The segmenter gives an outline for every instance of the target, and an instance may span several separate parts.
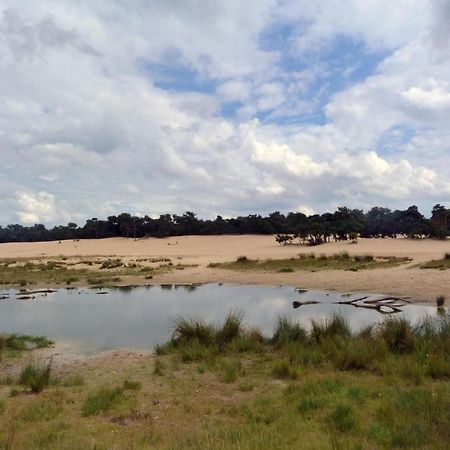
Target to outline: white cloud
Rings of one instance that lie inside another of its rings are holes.
[[[22,210],[17,213],[20,221],[25,224],[32,224],[52,221],[58,218],[59,214],[56,212],[55,197],[51,194],[43,191],[36,194],[28,193],[22,193],[17,195],[17,203]]]
[[[91,216],[100,217],[126,210],[152,214],[194,210],[204,217],[216,212],[227,215],[295,209],[299,204],[318,212],[344,204],[361,208],[376,203],[399,208],[413,202],[427,209],[437,202],[450,202],[450,132],[448,121],[450,102],[450,62],[446,55],[448,30],[441,18],[449,11],[445,1],[412,0],[368,2],[363,0],[306,2],[266,0],[245,4],[236,0],[224,2],[132,2],[63,2],[6,0],[0,8],[0,153],[2,160],[0,171],[1,224],[12,220],[56,222],[70,216],[79,220]],[[362,52],[380,52],[385,59],[366,77],[352,82],[356,68],[344,65],[342,77],[323,55],[342,37],[363,48]],[[265,36],[287,27],[281,45],[265,46]],[[403,129],[387,153],[380,143],[384,135]],[[222,117],[221,108],[229,102],[240,102],[236,116]],[[189,73],[196,73],[194,88]],[[194,92],[198,84],[204,92]]]
[[[432,110],[437,110],[443,113],[450,108],[450,91],[443,86],[438,85],[430,88],[412,87],[402,93],[403,97],[415,107]],[[431,84],[436,84],[432,82]]]

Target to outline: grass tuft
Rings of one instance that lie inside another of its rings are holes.
[[[307,338],[307,333],[305,329],[298,323],[290,322],[287,317],[278,317],[275,327],[273,336],[272,341],[276,346],[280,347],[288,343],[297,342],[306,342]]]
[[[123,388],[101,388],[96,392],[91,394],[87,397],[82,406],[82,415],[86,417],[94,415],[98,415],[99,413],[108,411],[115,405],[117,404],[123,394]]]
[[[50,382],[51,373],[52,367],[52,360],[46,364],[32,363],[27,364],[26,366],[22,368],[19,379],[19,383],[26,386],[30,388],[33,393],[40,393]]]

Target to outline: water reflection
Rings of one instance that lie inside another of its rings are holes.
[[[166,285],[157,286],[125,286],[108,289],[106,295],[96,295],[101,291],[89,289],[79,290],[61,290],[53,293],[35,294],[32,300],[17,300],[18,293],[13,291],[0,291],[0,296],[7,297],[0,301],[0,333],[22,333],[44,335],[59,341],[73,340],[79,343],[80,353],[91,353],[118,348],[151,349],[157,344],[170,338],[171,325],[176,317],[200,317],[209,322],[220,324],[230,310],[243,310],[246,325],[260,327],[264,334],[271,335],[274,322],[279,315],[285,315],[309,328],[311,319],[319,320],[328,318],[334,313],[339,313],[346,317],[352,329],[358,330],[384,318],[377,311],[340,304],[343,298],[348,301],[362,296],[349,295],[345,297],[336,292],[296,290],[290,287],[240,286],[210,284],[199,287],[195,285]],[[399,314],[414,322],[428,315],[437,316],[437,309],[429,306],[407,304]],[[293,309],[292,304],[300,299],[304,303],[301,308]]]

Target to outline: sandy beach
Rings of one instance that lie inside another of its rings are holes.
[[[175,263],[194,265],[182,271],[176,271],[156,276],[153,283],[200,283],[217,282],[276,285],[281,284],[300,286],[305,288],[328,289],[349,292],[359,291],[408,296],[417,301],[431,302],[439,295],[450,296],[450,277],[448,271],[413,267],[422,262],[442,258],[446,252],[450,252],[450,241],[395,239],[360,239],[356,245],[346,242],[333,242],[314,247],[295,245],[281,246],[275,242],[273,236],[249,235],[240,236],[182,236],[163,239],[150,238],[139,240],[120,238],[72,241],[27,243],[8,243],[0,245],[0,258],[31,258],[35,259],[62,256],[69,258],[99,256],[121,257],[125,261],[138,257],[162,257],[169,258]],[[395,268],[364,270],[353,272],[337,270],[327,270],[314,272],[304,271],[297,271],[293,273],[243,272],[208,268],[208,263],[233,261],[240,256],[256,259],[278,259],[294,257],[302,253],[311,253],[328,255],[337,253],[346,251],[352,255],[362,255],[410,257],[413,261]],[[132,282],[144,282],[137,279]]]

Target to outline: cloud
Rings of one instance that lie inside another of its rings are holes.
[[[44,191],[35,194],[29,193],[22,193],[17,195],[17,203],[22,210],[17,213],[19,220],[25,224],[32,224],[52,221],[58,218],[60,216],[56,211],[55,199],[53,195]]]
[[[125,211],[152,214],[193,210],[205,217],[298,209],[321,212],[339,206],[368,207],[376,203],[398,208],[416,203],[427,212],[433,204],[450,202],[450,131],[447,119],[450,107],[450,60],[445,56],[448,31],[442,19],[448,11],[448,2],[411,0],[368,2],[363,0],[310,2],[263,0],[245,5],[235,0],[224,2],[131,2],[34,2],[5,0],[0,10],[0,157],[1,224],[14,221],[55,223],[70,217],[78,221]]]

